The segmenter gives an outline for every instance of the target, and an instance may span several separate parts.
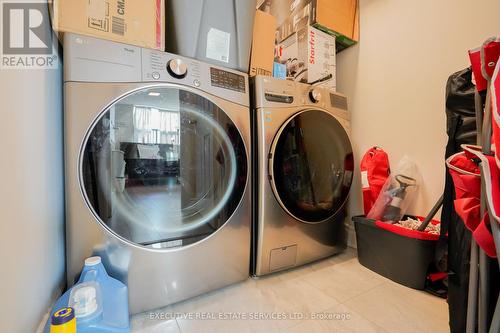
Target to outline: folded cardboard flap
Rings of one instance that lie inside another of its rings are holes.
[[[356,6],[356,12],[354,22],[353,40],[355,41],[359,41],[359,1]]]
[[[274,52],[275,42],[276,18],[271,15],[258,10],[256,12],[254,25],[252,45],[250,71],[250,76],[261,75],[272,76],[273,72]]]

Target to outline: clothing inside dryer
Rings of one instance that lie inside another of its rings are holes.
[[[247,164],[245,147],[238,130],[222,109],[200,95],[187,91],[169,87],[157,87],[137,91],[123,98],[104,111],[89,132],[81,162],[81,177],[87,202],[100,222],[117,234],[129,241],[154,248],[168,248],[189,245],[205,238],[223,226],[240,202],[247,181]]]
[[[276,193],[285,209],[298,219],[307,222],[318,222],[326,220],[335,214],[344,204],[347,199],[353,176],[353,158],[351,145],[347,134],[340,122],[326,112],[315,110],[302,112],[295,116],[286,124],[279,137],[273,155],[273,175]]]

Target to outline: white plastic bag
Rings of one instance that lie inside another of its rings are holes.
[[[369,213],[368,212],[367,218],[393,223],[399,222],[407,211],[415,196],[422,181],[420,173],[417,166],[408,156],[404,156],[399,162],[397,166],[393,171],[385,183],[378,197]]]

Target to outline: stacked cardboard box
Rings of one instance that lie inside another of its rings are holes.
[[[61,33],[66,32],[81,34],[133,45],[161,50],[165,50],[165,0],[91,0],[52,0],[53,29]]]
[[[336,58],[335,53],[356,43],[359,34],[358,23],[358,0],[266,0],[258,7],[276,17],[278,27],[276,33],[276,40],[279,45],[278,57],[281,63],[286,65],[287,78],[303,82],[312,83],[327,79],[323,85],[336,90]]]
[[[250,69],[250,76],[262,75],[273,76],[273,68],[275,44],[276,19],[270,14],[257,10],[254,21],[254,25],[252,45]]]
[[[294,33],[310,25],[331,35],[336,37],[337,49],[338,51],[355,44],[358,40],[359,35],[358,10],[358,4],[357,0],[266,0],[260,7],[261,10],[268,12],[277,18],[278,24],[278,42],[283,41]]]
[[[287,38],[282,44],[282,52],[281,59],[287,64],[287,77],[299,82],[313,83],[322,80],[327,79],[323,85],[334,91],[336,90],[336,57],[335,38],[311,26],[307,26]]]

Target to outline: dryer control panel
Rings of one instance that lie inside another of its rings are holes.
[[[254,101],[255,108],[275,109],[276,108],[288,108],[292,107],[305,109],[306,108],[320,108],[331,111],[339,117],[348,121],[350,117],[349,116],[347,99],[344,95],[332,91],[326,88],[297,82],[277,79],[265,76],[256,76],[253,80],[255,91]]]

